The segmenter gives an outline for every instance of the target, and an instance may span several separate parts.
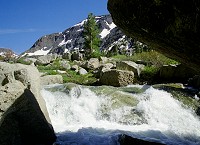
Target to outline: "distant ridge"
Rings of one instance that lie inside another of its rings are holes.
[[[61,55],[67,52],[77,50],[82,50],[83,48],[83,44],[84,40],[82,36],[83,29],[83,25],[86,20],[83,20],[83,21],[67,29],[62,32],[50,34],[51,35],[46,35],[37,40],[30,49],[22,53],[21,56],[35,56],[40,55],[55,54],[61,54]],[[99,16],[95,17],[100,31],[99,37],[101,38],[102,43],[100,47],[101,50],[105,50],[107,51],[111,49],[114,45],[119,45],[121,50],[122,49],[127,49],[131,47],[131,43],[130,38],[127,38],[122,32],[113,22],[111,15],[101,15],[103,16]]]
[[[8,57],[6,56],[14,57],[19,56],[13,52],[10,48],[0,48],[0,56],[3,57]]]

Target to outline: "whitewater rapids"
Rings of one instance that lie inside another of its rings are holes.
[[[197,117],[192,109],[187,109],[178,101],[173,98],[171,94],[164,91],[155,89],[152,87],[139,86],[139,85],[124,87],[130,91],[124,91],[123,89],[111,87],[106,88],[98,87],[90,87],[75,85],[71,87],[67,87],[64,85],[51,85],[49,86],[45,86],[41,92],[43,97],[45,100],[52,124],[57,135],[57,143],[64,145],[119,145],[118,136],[121,134],[126,134],[141,139],[172,145],[200,145],[200,119]],[[130,92],[131,88],[136,88],[139,90],[144,90],[139,93]],[[127,97],[128,101],[123,101],[117,97]]]

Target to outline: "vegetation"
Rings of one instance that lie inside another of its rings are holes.
[[[141,72],[140,77],[139,79],[138,77],[138,81],[143,83],[144,85],[144,83],[151,84],[157,80],[155,79],[159,71],[159,68],[154,66],[145,66],[144,70]]]
[[[178,62],[169,58],[168,58],[162,54],[156,51],[152,50],[150,51],[138,53],[136,53],[132,56],[127,57],[126,55],[116,55],[112,57],[114,60],[119,61],[124,60],[128,61],[132,61],[137,62],[135,61],[141,60],[146,63],[148,64],[146,65],[151,65],[159,68],[160,67],[164,65],[175,64],[179,64]]]
[[[94,84],[97,80],[93,75],[91,72],[90,74],[90,72],[84,75],[80,75],[75,72],[76,71],[69,70],[65,73],[67,74],[61,74],[63,78],[64,83],[70,82],[73,83],[84,85],[90,85]]]
[[[68,82],[79,84],[86,85],[90,85],[96,82],[97,80],[93,75],[91,72],[86,73],[88,74],[82,75],[81,75],[76,72],[72,70],[67,70],[61,66],[60,59],[57,59],[50,65],[45,66],[41,65],[37,66],[38,70],[43,73],[45,73],[42,75],[56,75],[58,74],[62,76],[63,78],[64,83],[70,83]],[[65,73],[61,73],[57,70],[61,70],[66,72]]]
[[[27,65],[29,65],[33,62],[31,61],[25,61],[24,58],[20,58],[15,62]]]
[[[92,57],[99,57],[100,55],[99,44],[100,46],[100,38],[98,37],[99,31],[98,27],[95,20],[95,17],[91,12],[88,16],[87,20],[84,24],[83,36],[84,38],[84,47],[86,58],[88,59]]]
[[[152,50],[148,50],[150,51],[142,51],[138,53],[133,53],[135,54],[131,56],[121,55],[116,55],[112,57],[115,61],[130,61],[137,62],[143,64],[145,64],[144,71],[143,69],[140,75],[140,76],[137,81],[139,82],[137,83],[146,83],[150,84],[155,83],[157,75],[159,72],[160,68],[164,65],[179,64],[178,62],[169,58],[168,58],[162,54],[158,53],[159,52]]]

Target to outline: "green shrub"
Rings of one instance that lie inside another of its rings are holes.
[[[95,50],[91,55],[92,58],[100,58],[98,57],[102,56],[101,52],[97,50]]]
[[[93,76],[92,72],[91,74],[90,72],[84,75],[80,75],[75,72],[76,71],[68,70],[66,74],[61,74],[63,78],[64,83],[70,83],[68,82],[79,84],[86,85],[90,85],[96,82],[98,80]]]
[[[46,75],[57,75],[59,73],[55,70],[40,70],[40,72],[42,72]]]
[[[175,64],[179,64],[178,62],[167,57],[162,54],[161,54],[156,51],[152,50],[147,52],[136,53],[132,56],[121,55],[117,55],[112,57],[114,60],[119,61],[125,60],[128,61],[132,61],[136,62],[137,60],[141,60],[147,62],[151,62],[151,64],[157,67],[160,67],[164,65]]]
[[[145,66],[144,70],[141,72],[140,76],[139,81],[145,83],[143,82],[152,83],[154,81],[156,80],[154,80],[159,71],[159,68],[154,66]]]
[[[29,65],[33,62],[31,61],[25,61],[24,58],[20,58],[15,62],[27,65]]]

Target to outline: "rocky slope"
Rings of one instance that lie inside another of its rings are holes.
[[[65,53],[69,51],[73,51],[79,49],[80,51],[83,47],[83,42],[84,40],[82,36],[83,29],[83,25],[86,20],[83,20],[83,21],[67,29],[62,32],[48,35],[42,37],[38,40],[35,43],[30,49],[23,53],[22,52],[22,56],[26,55],[29,56],[44,55],[54,53],[61,54]],[[105,15],[97,17],[96,16],[96,21],[100,31],[99,37],[101,38],[102,43],[100,47],[101,50],[109,50],[115,45],[116,45],[120,46],[120,49],[127,49],[133,46],[133,40],[125,36],[116,26],[113,22],[113,21],[110,15]]]
[[[16,57],[17,56],[11,49],[7,48],[0,48],[0,56],[3,57],[8,57],[6,56],[12,57]]]
[[[124,33],[134,38],[137,37],[139,41],[146,43],[148,45],[150,45],[154,48],[170,57],[176,59],[192,68],[196,69],[200,72],[200,35],[200,10],[200,5],[199,1],[195,0],[192,1],[188,0],[182,1],[178,0],[170,1],[166,2],[165,0],[151,0],[147,1],[143,0],[108,0],[108,8],[116,25],[122,29]]]

